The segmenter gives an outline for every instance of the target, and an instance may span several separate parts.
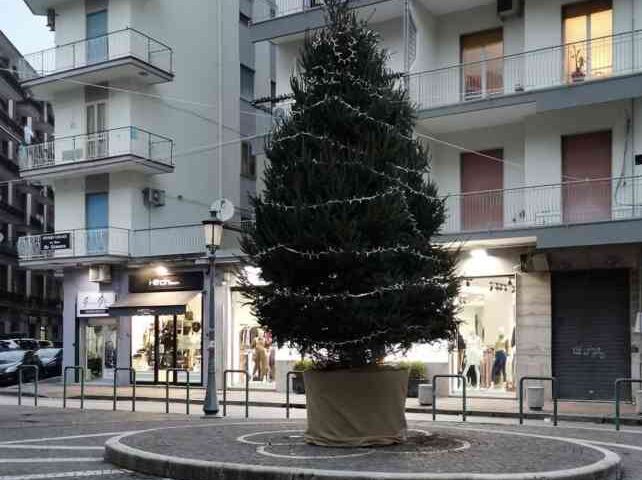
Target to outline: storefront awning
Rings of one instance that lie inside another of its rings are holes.
[[[162,315],[185,314],[186,306],[195,296],[202,292],[196,291],[177,291],[175,292],[131,293],[124,299],[114,302],[109,309],[109,316]]]

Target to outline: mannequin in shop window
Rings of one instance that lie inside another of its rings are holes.
[[[254,363],[254,370],[252,374],[253,380],[263,381],[264,379],[268,377],[269,360],[268,355],[268,349],[269,347],[262,331],[260,331],[258,336],[252,341],[252,346],[254,353],[253,357]]]
[[[479,387],[481,380],[481,371],[480,366],[482,362],[483,349],[481,343],[481,339],[473,333],[466,338],[466,365],[464,375],[466,377],[468,386]]]
[[[505,336],[503,329],[500,329],[497,339],[494,346],[495,354],[495,359],[493,364],[492,375],[494,386],[499,387],[505,384],[507,379],[506,370],[508,357],[510,350],[510,342]]]

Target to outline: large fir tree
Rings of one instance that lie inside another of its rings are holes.
[[[276,127],[265,151],[269,162],[265,172],[265,192],[255,200],[256,225],[243,238],[243,249],[252,265],[260,267],[266,286],[246,285],[246,294],[261,325],[270,331],[278,344],[290,343],[325,365],[354,367],[378,363],[390,351],[409,348],[412,343],[452,337],[455,327],[453,301],[459,288],[454,273],[455,259],[447,250],[430,242],[444,221],[444,206],[434,185],[426,181],[429,165],[427,152],[413,137],[414,111],[403,88],[403,79],[386,68],[388,54],[378,46],[379,37],[346,6],[345,0],[326,0],[328,27],[307,35],[296,70],[291,79],[293,103],[290,116]]]

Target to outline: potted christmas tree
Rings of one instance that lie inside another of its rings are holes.
[[[426,150],[413,138],[414,112],[403,86],[403,78],[386,67],[388,54],[378,47],[379,37],[346,6],[345,0],[326,0],[328,26],[307,36],[291,83],[293,103],[290,116],[278,123],[266,147],[265,191],[254,201],[256,224],[245,233],[241,244],[250,264],[261,269],[264,285],[245,284],[246,294],[261,325],[270,331],[278,344],[290,344],[314,361],[315,368],[304,372],[308,421],[305,438],[308,443],[331,446],[385,445],[403,441],[406,433],[405,406],[409,370],[383,364],[386,355],[408,349],[413,343],[453,337],[456,328],[454,314],[458,282],[454,274],[455,259],[449,251],[431,241],[445,220],[444,205],[434,185],[426,180],[429,164]]]

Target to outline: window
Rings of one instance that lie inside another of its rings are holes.
[[[250,142],[243,142],[241,145],[241,154],[242,152],[241,161],[241,176],[247,178],[252,179],[256,179],[256,156],[252,152],[252,148]]]
[[[502,28],[488,31],[479,32],[462,36],[460,41],[461,49],[461,61],[464,65],[463,70],[463,88],[465,95],[465,99],[475,99],[490,94],[503,92],[503,33]]]
[[[254,79],[255,71],[243,65],[242,64],[240,68],[241,86],[241,97],[245,99],[252,100],[254,99]]]
[[[595,0],[567,5],[563,8],[563,20],[565,51],[565,67],[567,80],[575,82],[583,80],[586,76],[593,77],[598,77],[611,74],[613,66],[613,13],[611,0]]]

